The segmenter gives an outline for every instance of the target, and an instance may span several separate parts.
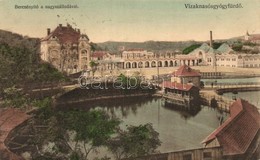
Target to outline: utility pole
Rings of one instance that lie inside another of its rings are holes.
[[[157,81],[159,87],[159,54],[158,52],[156,58],[157,56]]]

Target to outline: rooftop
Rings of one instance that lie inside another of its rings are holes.
[[[184,84],[173,82],[168,81],[164,81],[162,85],[166,88],[175,89],[184,91],[188,91],[193,87],[195,87],[193,85],[189,84]]]
[[[187,65],[184,65],[180,66],[174,73],[173,71],[173,75],[179,77],[177,76],[190,77],[200,76],[200,75],[199,73],[188,66]]]
[[[94,51],[96,52],[92,52],[94,53],[90,56],[98,58],[103,58],[103,56],[107,55],[108,52],[106,51]]]
[[[244,154],[248,149],[253,140],[256,136],[259,136],[260,122],[260,115],[256,107],[244,100],[240,99],[239,99],[233,103],[230,107],[230,117],[220,126],[207,137],[202,143],[208,144],[214,140],[217,140],[219,144],[223,147],[223,155],[233,155]]]
[[[55,28],[57,29],[55,29],[48,35],[44,38],[43,37],[42,41],[46,41],[52,39],[50,38],[54,38],[57,37],[57,38],[60,42],[61,43],[70,43],[74,44],[78,43],[78,41],[81,35],[80,36],[80,31],[76,29],[72,28],[73,27],[68,24],[69,25],[65,26],[60,25]]]

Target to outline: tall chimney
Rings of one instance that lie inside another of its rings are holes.
[[[62,27],[62,24],[59,24],[59,27]]]
[[[47,35],[50,35],[50,28],[47,28]]]
[[[210,47],[213,47],[213,40],[212,35],[212,31],[210,31]]]

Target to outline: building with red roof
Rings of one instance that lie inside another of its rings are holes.
[[[198,72],[190,68],[190,67],[186,65],[183,65],[180,67],[172,74],[171,81],[164,81],[162,84],[163,89],[164,97],[167,101],[172,102],[179,105],[190,108],[193,106],[198,106],[199,102],[199,93],[200,75]]]
[[[63,71],[69,73],[74,73],[80,71],[89,69],[89,67],[91,47],[89,43],[89,39],[87,35],[85,34],[81,34],[79,29],[74,29],[71,25],[67,24],[67,26],[62,26],[62,24],[58,25],[52,32],[50,28],[47,29],[47,35],[41,41],[41,59],[52,64],[55,67],[61,71]]]
[[[172,73],[171,81],[174,82],[180,83],[183,84],[190,84],[195,86],[199,88],[200,88],[200,78],[201,76],[198,71],[195,70],[186,65],[183,65],[179,67],[176,71]]]
[[[214,131],[202,142],[207,148],[212,147],[221,147],[223,151],[223,157],[229,159],[240,160],[238,159],[248,160],[260,158],[260,115],[256,107],[244,100],[239,99],[233,103],[230,107],[230,117],[220,126]]]

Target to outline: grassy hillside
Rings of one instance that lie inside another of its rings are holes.
[[[65,80],[65,76],[56,69],[49,64],[48,63],[44,63],[40,61],[39,52],[40,40],[36,38],[25,37],[21,35],[1,30],[0,33],[0,65],[0,94],[6,88],[13,86],[21,86],[30,84],[34,83],[38,83],[45,82],[43,83],[52,82],[56,82]]]

